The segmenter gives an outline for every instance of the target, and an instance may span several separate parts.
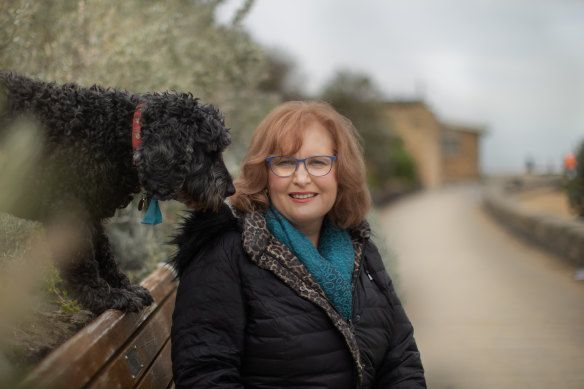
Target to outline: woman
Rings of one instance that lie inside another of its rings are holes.
[[[236,193],[230,200],[233,212],[226,206],[217,214],[198,212],[190,217],[177,240],[179,251],[175,260],[180,279],[172,326],[172,358],[176,387],[267,388],[426,388],[424,374],[411,325],[394,291],[377,249],[371,240],[369,227],[364,218],[370,204],[370,196],[365,184],[364,162],[353,125],[328,104],[319,102],[287,102],[274,109],[260,124],[253,137],[239,177],[235,182]]]

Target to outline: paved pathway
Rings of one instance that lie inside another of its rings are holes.
[[[525,388],[584,389],[584,281],[574,281],[574,269],[564,264],[560,259],[527,244],[507,232],[482,211],[480,185],[452,186],[402,199],[381,211],[380,218],[387,243],[397,255],[400,293],[413,324],[427,374],[428,386],[432,389],[520,389]]]

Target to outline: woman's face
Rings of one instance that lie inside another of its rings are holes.
[[[332,208],[337,196],[337,180],[335,172],[335,162],[330,173],[319,177],[313,176],[308,173],[303,163],[299,163],[297,169],[291,177],[279,177],[269,171],[268,186],[272,205],[297,229],[305,234],[320,230],[325,216]],[[301,159],[313,156],[334,156],[334,144],[332,136],[323,126],[315,122],[303,129],[302,146],[292,157]]]

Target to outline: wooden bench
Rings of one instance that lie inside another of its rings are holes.
[[[173,388],[170,349],[170,331],[178,281],[169,266],[160,266],[140,284],[150,291],[154,299],[154,304],[141,312],[125,314],[116,310],[106,311],[46,357],[24,380],[24,387],[45,388],[142,388]]]

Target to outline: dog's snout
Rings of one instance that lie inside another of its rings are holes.
[[[226,188],[225,193],[225,197],[228,197],[234,194],[235,192],[235,188],[232,183],[229,183]]]

